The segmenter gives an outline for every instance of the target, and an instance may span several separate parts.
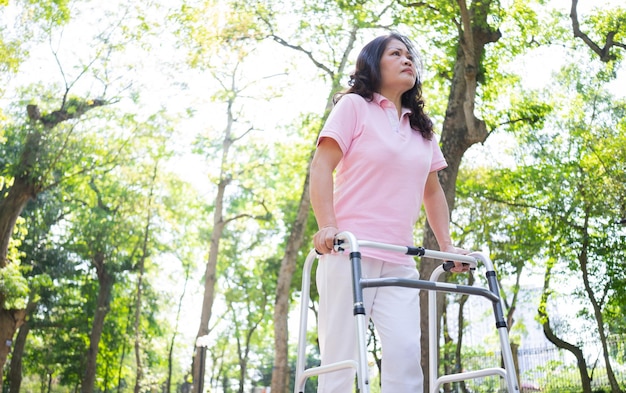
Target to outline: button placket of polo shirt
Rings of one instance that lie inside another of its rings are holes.
[[[391,102],[387,101],[385,101],[382,106],[389,121],[392,131],[396,133],[399,133],[400,126],[400,122],[397,116],[397,112],[395,107]]]

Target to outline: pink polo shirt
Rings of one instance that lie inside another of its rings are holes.
[[[435,138],[428,140],[410,127],[408,115],[411,111],[405,107],[399,120],[394,103],[376,93],[371,103],[358,95],[349,93],[341,98],[331,112],[318,138],[333,138],[344,153],[336,171],[334,197],[336,220],[340,231],[350,231],[359,239],[408,246],[414,244],[413,230],[420,213],[426,180],[429,173],[445,168],[447,164]],[[413,257],[393,252],[363,247],[361,251],[363,256],[382,259],[389,262],[414,265]]]

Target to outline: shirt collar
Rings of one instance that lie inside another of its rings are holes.
[[[381,108],[394,108],[395,110],[395,105],[388,99],[382,95],[378,93],[374,93],[373,96],[373,101],[378,104]],[[402,107],[401,116],[402,117],[406,114],[413,112],[410,109],[406,107]]]

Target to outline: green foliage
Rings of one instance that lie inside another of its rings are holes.
[[[70,4],[69,0],[29,0],[24,1],[27,5],[28,9],[34,20],[38,20],[42,19],[50,22],[54,24],[61,25],[69,22],[71,14]]]
[[[0,298],[4,301],[2,305],[5,309],[24,309],[26,305],[26,301],[29,291],[28,282],[22,273],[19,264],[15,263],[10,263],[4,268],[0,269]]]
[[[184,46],[190,48],[188,61],[190,66],[194,68],[211,68],[212,60],[222,52],[233,53],[236,61],[240,61],[247,56],[252,49],[251,44],[263,38],[266,34],[261,23],[256,19],[255,14],[266,15],[268,11],[266,10],[263,2],[255,2],[253,6],[248,3],[244,5],[236,1],[217,1],[210,0],[192,4],[184,3],[178,12],[171,17],[180,23],[180,28],[176,33]]]
[[[546,117],[549,116],[553,108],[549,103],[545,102],[535,92],[530,92],[526,94],[523,93],[512,98],[510,111],[506,114],[507,118],[505,120],[509,130],[518,135],[524,136],[532,133],[532,130],[540,129],[544,127]]]
[[[4,78],[17,72],[28,55],[28,46],[26,42],[31,34],[28,30],[38,25],[61,25],[66,23],[70,20],[69,0],[49,0],[45,1],[27,0],[17,1],[13,6],[20,9],[24,16],[18,17],[22,22],[17,34],[11,34],[10,30],[4,27],[0,31],[0,78]],[[5,7],[9,6],[8,1],[2,1],[0,6]],[[0,90],[0,94],[4,94],[4,86]]]
[[[7,73],[13,73],[17,72],[21,63],[21,60],[24,54],[20,52],[21,49],[18,42],[7,42],[1,39],[3,37],[0,37],[0,60],[0,75]]]

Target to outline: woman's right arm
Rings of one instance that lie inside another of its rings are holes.
[[[322,138],[318,145],[311,163],[310,172],[310,199],[319,229],[313,238],[315,249],[323,254],[330,253],[333,249],[334,238],[338,231],[335,215],[333,195],[334,187],[334,182],[333,173],[343,155],[338,143],[333,138]]]

